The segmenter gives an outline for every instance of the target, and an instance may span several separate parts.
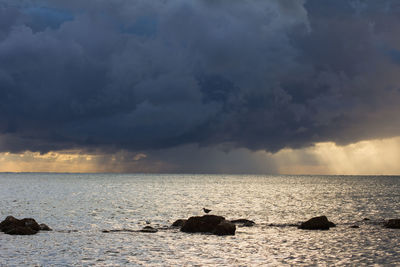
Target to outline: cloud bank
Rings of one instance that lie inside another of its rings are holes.
[[[122,149],[130,151],[151,151],[186,146],[238,148],[276,152],[284,148],[304,148],[319,142],[333,142],[342,145],[368,139],[398,136],[400,132],[400,41],[400,7],[397,1],[349,0],[324,1],[318,0],[225,1],[221,0],[158,0],[20,1],[1,0],[0,5],[0,151],[13,152],[30,151],[44,153],[50,151],[70,149],[116,151]]]

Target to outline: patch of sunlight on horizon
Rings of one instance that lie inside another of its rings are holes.
[[[78,150],[71,150],[69,151],[52,151],[45,154],[41,154],[37,152],[32,152],[28,151],[21,153],[0,153],[0,172],[47,172],[78,173],[114,172],[122,172],[127,168],[123,165],[128,161],[133,161],[132,166],[135,166],[135,162],[147,157],[145,154],[141,153],[132,155],[122,151],[110,155],[100,154],[93,154],[83,153]],[[138,168],[139,172],[142,169]]]
[[[275,166],[276,174],[305,174],[338,175],[393,175],[400,174],[400,137],[384,139],[364,141],[344,146],[338,146],[332,142],[318,143],[311,147],[300,149],[284,149],[274,154],[265,151],[243,152],[243,156],[251,158],[263,173],[269,174],[267,164]],[[173,167],[170,162],[161,160],[153,161],[151,155],[124,151],[120,151],[112,154],[86,153],[76,150],[68,151],[54,151],[44,154],[36,152],[11,153],[7,152],[0,153],[0,172],[86,172],[90,173],[101,172],[129,172],[152,173],[179,172],[179,165]],[[251,173],[255,165],[244,163],[242,174],[247,171]],[[236,169],[231,166],[231,171],[239,169],[235,165]],[[230,172],[228,163],[228,168],[223,170]]]
[[[318,143],[315,146],[299,150],[285,149],[274,155],[278,163],[280,173],[285,174],[304,174],[349,175],[393,175],[400,174],[400,137],[393,138],[363,141],[344,146],[337,146],[334,142]]]

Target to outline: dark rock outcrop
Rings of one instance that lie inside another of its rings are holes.
[[[225,220],[223,221],[221,221],[214,229],[212,233],[216,235],[235,235],[236,227],[232,222]]]
[[[3,220],[0,224],[0,231],[4,232],[4,231],[8,229],[6,228],[13,226],[11,225],[15,225],[19,224],[19,220],[15,218],[12,216],[7,216],[5,220]]]
[[[218,235],[235,235],[236,226],[232,223],[230,221],[226,221],[224,217],[220,216],[212,215],[205,215],[200,217],[201,216],[190,217],[187,221],[181,228],[181,232],[196,233],[198,232],[203,233],[210,233]]]
[[[40,225],[32,218],[25,218],[20,220],[23,226],[28,227],[34,230],[35,231],[40,231]]]
[[[0,223],[0,231],[1,231],[7,234],[14,235],[31,235],[35,234],[42,229],[41,228],[40,226],[34,219],[30,218],[26,218],[19,220],[12,216],[8,216],[5,220]]]
[[[357,225],[354,225],[350,226],[350,228],[356,229],[361,228]]]
[[[239,224],[241,226],[250,227],[255,225],[255,222],[247,219],[238,219],[234,220],[231,220],[231,222],[235,224]]]
[[[181,227],[188,221],[185,219],[179,219],[175,221],[172,225],[172,227]]]
[[[312,230],[329,230],[330,227],[335,227],[336,225],[328,220],[326,216],[319,216],[321,217],[316,217],[312,218],[309,220],[300,224],[299,229]]]
[[[391,219],[387,221],[384,225],[384,227],[394,229],[400,229],[400,219]]]
[[[203,216],[198,216],[190,217],[185,224],[181,227],[181,231],[186,232],[192,233],[201,232],[205,233],[208,232],[212,232],[216,226],[217,225],[221,222],[225,220],[225,218],[221,216],[211,215],[205,215]]]
[[[33,235],[37,233],[38,231],[31,229],[33,228],[18,226],[14,226],[16,227],[9,228],[5,231],[4,232],[5,234],[14,235]]]

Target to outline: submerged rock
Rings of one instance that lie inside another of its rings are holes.
[[[175,221],[172,225],[172,227],[181,227],[188,221],[185,219],[179,219]]]
[[[35,234],[39,231],[42,230],[41,227],[34,219],[30,218],[26,218],[19,220],[12,216],[8,216],[5,220],[0,223],[0,231],[1,231],[7,234],[14,235],[31,235]],[[49,227],[46,228],[50,229]]]
[[[255,225],[255,222],[247,219],[237,219],[235,220],[231,220],[232,223],[242,225],[240,226],[250,227]]]
[[[77,230],[57,230],[57,232],[62,233],[75,233],[79,231]]]
[[[138,231],[140,232],[149,233],[154,233],[158,232],[158,230],[150,226],[146,226],[142,229]]]
[[[142,230],[137,230],[129,229],[123,228],[125,229],[116,229],[106,230],[102,230],[102,233],[111,233],[126,232],[138,232]]]
[[[389,220],[383,225],[387,228],[396,229],[400,229],[400,219],[391,219]]]
[[[52,231],[52,229],[48,226],[47,225],[42,223],[43,224],[38,225],[40,226],[40,230],[43,231]]]
[[[316,217],[312,218],[309,220],[300,224],[299,229],[312,230],[329,230],[330,227],[335,227],[336,225],[328,220],[326,216],[319,216],[321,217]]]
[[[181,232],[195,233],[199,232],[202,233],[210,233],[218,235],[235,235],[236,225],[229,221],[226,221],[224,217],[220,216],[212,215],[205,215],[200,217],[201,216],[190,217],[186,222],[181,228]]]

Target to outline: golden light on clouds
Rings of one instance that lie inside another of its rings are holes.
[[[88,172],[98,167],[94,160],[96,156],[84,154],[81,154],[76,151],[52,152],[46,154],[42,154],[30,151],[16,154],[6,153],[0,154],[0,171],[5,172]]]
[[[133,171],[144,172],[148,171],[145,166],[139,166],[138,161],[147,157],[144,153],[134,154],[128,153],[123,151],[109,155],[110,154],[89,154],[78,151],[69,151],[51,152],[44,154],[29,152],[15,154],[9,153],[0,153],[0,172],[77,172],[81,173],[86,172],[123,172],[127,170]]]
[[[312,147],[297,150],[285,149],[275,154],[259,151],[242,153],[242,157],[249,159],[243,167],[244,172],[249,169],[249,173],[259,167],[259,173],[270,173],[270,166],[274,166],[273,171],[282,174],[308,174],[383,175],[400,174],[400,137],[387,139],[364,141],[344,146],[338,146],[333,143],[319,143]],[[83,153],[79,151],[61,151],[44,154],[32,152],[26,152],[17,154],[7,153],[0,153],[0,172],[145,172],[155,173],[160,172],[179,172],[179,165],[174,166],[169,162],[165,162],[159,159],[155,160],[143,153],[135,153],[123,151],[112,154]],[[242,161],[240,157],[236,162],[232,162],[227,158],[224,169],[219,170],[229,173],[234,173]],[[255,163],[250,166],[246,166],[250,161]],[[224,157],[223,153],[218,156]],[[241,150],[238,150],[239,155]]]
[[[318,143],[313,147],[300,150],[283,150],[274,156],[279,163],[279,172],[290,174],[333,174],[338,175],[342,174],[351,175],[383,175],[400,174],[400,137],[387,139],[363,141],[345,146],[338,146],[333,143]]]

